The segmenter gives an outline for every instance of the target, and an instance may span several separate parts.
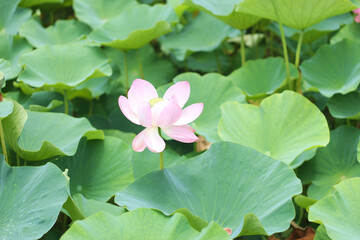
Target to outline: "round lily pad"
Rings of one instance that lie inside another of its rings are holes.
[[[88,120],[84,118],[75,118],[62,113],[42,112],[26,112],[21,105],[13,101],[14,106],[14,110],[9,116],[2,120],[6,142],[9,143],[13,150],[22,158],[26,160],[42,160],[57,156],[74,155],[78,146],[80,139],[84,136],[90,139],[103,139],[104,137],[103,132],[92,127]]]
[[[179,209],[186,208],[195,216],[202,218],[208,222],[215,221],[224,228],[231,228],[233,238],[239,235],[270,235],[275,232],[280,232],[288,228],[290,221],[296,216],[292,202],[292,196],[301,192],[302,188],[300,181],[289,167],[281,161],[277,161],[266,156],[253,149],[233,143],[222,143],[214,143],[208,151],[179,165],[150,173],[140,178],[116,195],[115,201],[118,205],[123,206],[131,210],[143,207],[158,209],[168,216]]]
[[[165,5],[157,5],[153,6],[145,5],[136,5],[135,7],[128,8],[117,17],[108,21],[103,25],[92,32],[89,36],[89,40],[103,45],[125,50],[136,49],[141,47],[148,43],[152,40],[166,33],[171,32],[171,25],[178,21],[177,16],[173,9],[169,6]]]
[[[107,201],[109,198],[129,184],[134,181],[134,177],[132,165],[132,152],[129,146],[116,137],[105,137],[105,140],[97,140],[87,141],[84,138],[80,143],[77,152],[74,156],[68,157],[63,157],[55,162],[62,170],[68,169],[68,175],[70,178],[70,191],[71,195],[78,194],[82,194],[85,198],[101,201]]]
[[[286,67],[283,58],[277,57],[276,58],[270,57],[270,58],[247,61],[243,66],[235,71],[229,75],[229,78],[242,90],[249,96],[264,95],[273,93],[277,89],[284,83],[286,82]],[[291,64],[291,71],[294,78],[298,77],[298,72],[295,67],[295,66]]]
[[[173,53],[179,61],[183,61],[190,53],[195,52],[208,52],[212,51],[218,47],[227,37],[239,35],[239,31],[232,28],[209,14],[202,12],[200,12],[198,16],[192,20],[189,24],[185,25],[181,32],[174,32],[167,35],[161,38],[161,47],[163,51]]]
[[[79,42],[80,38],[90,33],[91,29],[87,25],[76,20],[59,20],[55,22],[55,24],[45,29],[39,22],[35,20],[31,20],[22,25],[20,29],[20,35],[25,37],[29,42],[31,44],[37,48],[46,45],[60,45],[69,43],[74,42]]]
[[[300,68],[302,72],[303,79],[308,86],[319,90],[321,94],[329,98],[337,93],[346,94],[350,92],[355,91],[360,83],[360,66],[357,57],[360,53],[360,41],[355,41],[347,39],[333,45],[324,45],[316,52],[315,56],[310,59],[303,62]]]
[[[217,127],[221,114],[220,108],[221,104],[229,100],[238,101],[245,103],[245,97],[237,87],[227,78],[219,74],[212,73],[201,76],[195,73],[185,73],[177,76],[173,82],[186,81],[190,82],[191,92],[190,97],[187,103],[189,105],[196,103],[204,103],[204,109],[202,113],[192,124],[192,125],[197,132],[202,135],[210,142],[220,141],[217,131],[218,131]]]
[[[107,59],[100,49],[95,47],[91,47],[76,43],[77,44],[73,44],[50,46],[47,45],[27,54],[23,55],[19,61],[21,64],[25,64],[26,66],[25,70],[19,75],[17,81],[21,82],[21,81],[33,87],[51,86],[60,89],[68,90],[82,83],[91,78],[111,75],[112,71]],[[86,64],[78,64],[84,61],[86,58]]]
[[[360,7],[360,2],[352,0],[328,0],[306,1],[306,3],[302,0],[293,0],[290,2],[287,0],[279,0],[275,1],[271,0],[243,0],[239,5],[239,11],[261,17],[270,19],[281,23],[295,29],[302,30],[330,17],[348,12],[359,7]]]
[[[335,192],[332,194],[320,200],[309,208],[309,220],[313,222],[322,223],[325,227],[329,237],[334,240],[350,240],[357,239],[360,234],[360,201],[359,203],[360,195],[360,177],[349,179],[343,181],[334,187]]]
[[[264,99],[259,106],[247,104],[241,104],[237,102],[226,102],[221,107],[222,117],[219,123],[219,136],[225,141],[230,141],[251,147],[273,158],[284,162],[290,164],[294,161],[296,157],[306,150],[317,147],[326,146],[329,141],[329,130],[325,117],[316,106],[300,94],[290,91],[286,91],[280,94],[275,94]]]
[[[1,217],[0,228],[0,234],[2,239],[16,240],[20,239],[25,240],[39,239],[44,234],[49,231],[56,221],[62,206],[68,196],[66,188],[66,180],[62,173],[55,165],[51,163],[38,167],[9,167],[5,162],[0,154],[1,161],[0,166],[0,183],[1,187],[0,192],[0,213]]]
[[[84,220],[75,222],[70,228],[61,238],[61,240],[77,240],[100,239],[120,239],[124,240],[145,239],[164,239],[181,240],[185,239],[208,240],[214,239],[219,240],[231,240],[230,236],[216,223],[212,223],[200,232],[192,228],[184,215],[177,213],[170,217],[165,216],[154,210],[142,208],[123,214],[120,216],[114,216],[106,212],[100,212]]]
[[[17,34],[18,31],[21,25],[30,19],[32,12],[30,9],[20,8],[19,9],[18,5],[21,0],[3,0],[1,1],[0,2],[0,32],[3,32],[14,35]],[[3,48],[3,46],[0,47]]]
[[[360,135],[360,130],[353,127],[341,126],[331,132],[330,143],[324,148],[319,148],[314,158],[302,166],[299,170],[299,177],[308,179],[312,182],[308,190],[307,195],[312,198],[316,199],[320,199],[328,193],[332,188],[332,186],[337,184],[345,179],[355,177],[360,177],[360,164],[357,160],[357,148]]]

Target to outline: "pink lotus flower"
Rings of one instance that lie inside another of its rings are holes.
[[[360,23],[360,8],[353,10],[353,12],[358,15],[355,16],[355,22]]]
[[[153,152],[162,152],[165,148],[165,143],[159,134],[160,127],[167,135],[175,140],[186,143],[190,143],[194,142],[198,139],[193,128],[187,125],[196,119],[201,113],[203,109],[203,103],[196,103],[182,109],[190,96],[190,86],[187,81],[179,82],[171,86],[166,92],[162,98],[159,98],[157,91],[151,83],[141,79],[134,80],[128,93],[128,98],[121,96],[119,98],[119,105],[122,112],[131,122],[146,127],[134,139],[132,145],[133,149],[138,152],[142,152],[146,147]]]

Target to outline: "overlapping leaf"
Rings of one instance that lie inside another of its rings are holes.
[[[21,25],[29,19],[30,19],[31,15],[31,10],[29,9],[19,8],[17,7],[19,3],[22,0],[1,0],[0,3],[0,32],[4,32],[6,33],[15,35],[18,31]]]
[[[232,237],[239,235],[266,235],[285,230],[294,216],[294,210],[291,199],[292,196],[301,192],[301,184],[291,169],[283,163],[270,158],[253,149],[233,143],[216,143],[206,152],[179,165],[150,173],[139,179],[116,195],[115,202],[121,206],[125,206],[131,210],[142,207],[148,207],[158,209],[168,215],[182,208],[188,208],[193,215],[202,218],[208,222],[215,221],[223,227],[232,229]]]
[[[356,92],[352,92],[345,95],[339,94],[334,95],[332,98],[330,98],[327,104],[328,107],[330,112],[333,117],[342,119],[346,118],[350,118],[359,119],[360,117],[360,92],[358,91],[354,91]]]
[[[54,165],[50,163],[40,167],[10,167],[6,164],[2,155],[0,155],[1,162],[0,165],[0,197],[0,213],[1,217],[0,228],[0,234],[2,239],[16,240],[20,239],[24,240],[41,238],[55,223],[62,206],[67,199],[66,180],[61,171]]]

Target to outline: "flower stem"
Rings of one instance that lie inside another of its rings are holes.
[[[124,57],[124,66],[125,80],[125,84],[126,92],[128,91],[129,87],[129,82],[128,67],[127,52],[126,50],[123,51]]]
[[[163,170],[164,168],[164,159],[163,152],[160,152],[159,157],[160,155],[160,169]]]
[[[287,78],[287,82],[290,90],[292,90],[291,81],[290,69],[289,64],[289,60],[287,48],[286,40],[282,24],[280,23],[278,23],[280,28],[282,44],[283,46],[283,50],[285,62],[286,68]]]
[[[137,48],[136,52],[138,64],[139,69],[142,80],[143,79],[145,78],[144,75],[142,62],[140,50],[138,49]]]
[[[68,90],[64,90],[64,113],[68,115],[69,112],[68,107],[67,91]]]
[[[245,63],[246,62],[245,47],[245,39],[244,41],[245,30],[242,30],[241,33],[241,62],[243,67]]]
[[[0,134],[2,149],[5,157],[5,161],[10,165],[9,160],[7,154],[7,152],[5,142],[4,134],[1,120],[0,118]]]

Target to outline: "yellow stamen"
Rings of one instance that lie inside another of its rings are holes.
[[[151,106],[153,106],[157,103],[163,101],[163,99],[161,98],[154,98],[149,101],[149,102]]]

